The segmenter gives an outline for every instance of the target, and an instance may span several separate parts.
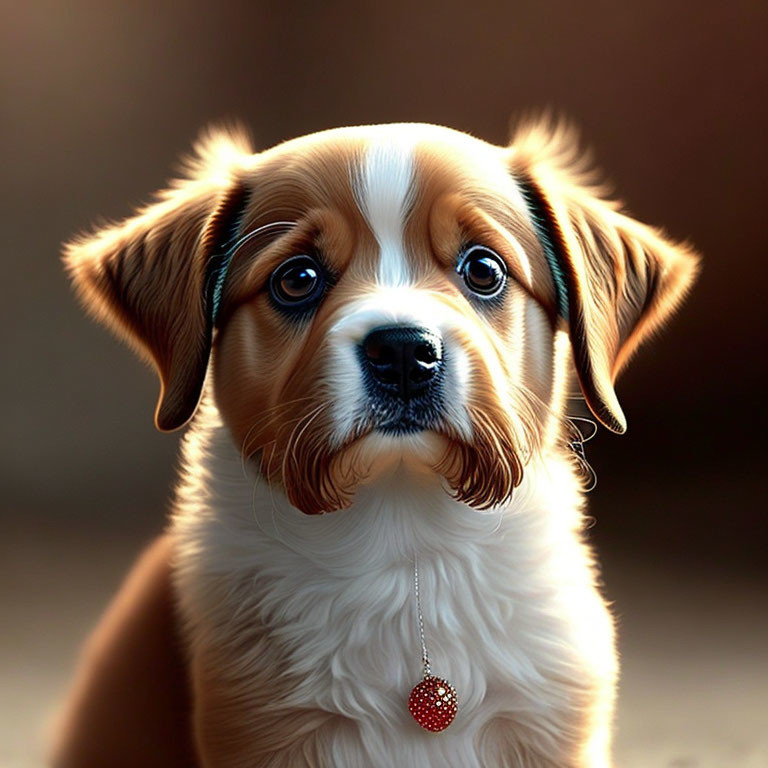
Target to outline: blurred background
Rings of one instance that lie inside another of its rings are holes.
[[[592,537],[603,565],[605,588],[619,618],[624,675],[617,720],[616,758],[618,766],[689,768],[768,766],[768,587],[765,487],[766,231],[767,3],[649,0],[461,3],[457,0],[367,2],[150,2],[3,0],[0,48],[1,240],[2,436],[0,443],[0,767],[37,765],[41,734],[72,673],[80,645],[141,546],[163,528],[178,439],[153,431],[156,377],[76,307],[58,261],[59,243],[102,218],[123,217],[163,185],[201,127],[218,119],[241,119],[252,131],[258,148],[326,127],[373,122],[424,121],[445,124],[502,144],[516,115],[549,106],[575,120],[633,215],[694,243],[704,255],[704,270],[688,301],[663,334],[637,356],[617,387],[630,424],[626,437],[600,433],[587,450],[600,482],[591,495]]]

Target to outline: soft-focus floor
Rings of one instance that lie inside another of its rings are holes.
[[[604,578],[620,622],[623,671],[615,754],[617,767],[628,768],[768,768],[768,589],[753,579],[731,575],[664,571],[658,564],[620,561],[605,561]],[[41,764],[41,733],[68,681],[79,645],[105,605],[150,530],[145,524],[144,533],[58,527],[40,527],[28,519],[10,519],[4,526],[0,548],[0,768],[28,768]]]

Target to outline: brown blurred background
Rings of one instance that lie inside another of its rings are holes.
[[[637,357],[618,387],[631,428],[621,439],[603,432],[588,447],[600,483],[591,496],[592,536],[604,565],[606,588],[620,618],[625,674],[618,719],[617,758],[620,766],[768,766],[768,627],[764,393],[768,277],[766,239],[767,4],[754,1],[681,3],[661,0],[460,3],[456,0],[375,3],[183,2],[46,1],[6,2],[0,27],[2,186],[1,336],[5,375],[0,378],[3,436],[0,442],[0,612],[0,766],[34,764],[39,732],[71,672],[77,648],[142,542],[162,527],[178,439],[153,432],[152,413],[157,393],[156,377],[76,308],[58,261],[59,243],[102,217],[122,217],[166,181],[201,127],[214,120],[239,119],[251,128],[259,148],[321,128],[367,122],[424,121],[446,124],[498,143],[506,141],[512,116],[550,106],[574,119],[633,214],[695,244],[704,255],[704,271],[689,300],[667,329]]]

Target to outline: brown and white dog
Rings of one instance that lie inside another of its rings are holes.
[[[162,385],[155,424],[166,432],[193,421],[183,443],[183,465],[170,532],[175,597],[181,618],[194,699],[193,733],[202,766],[241,766],[608,766],[617,665],[612,619],[598,591],[592,554],[584,539],[583,476],[571,451],[566,405],[572,377],[598,421],[616,433],[626,428],[612,383],[638,344],[671,314],[695,275],[696,256],[625,214],[595,186],[569,131],[529,124],[504,148],[437,125],[397,124],[336,129],[300,138],[255,155],[241,136],[219,131],[202,141],[186,176],[133,218],[68,245],[65,261],[85,306],[155,363]],[[417,556],[425,637],[435,672],[451,681],[459,695],[459,712],[450,728],[437,735],[418,728],[405,703],[421,673],[421,651],[413,584]]]

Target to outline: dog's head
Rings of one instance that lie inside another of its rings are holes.
[[[691,251],[621,213],[582,173],[577,145],[563,129],[523,128],[509,147],[497,147],[458,132],[433,126],[404,124],[332,130],[288,142],[256,155],[242,138],[221,131],[203,141],[187,176],[134,218],[68,245],[65,261],[87,307],[153,360],[162,381],[155,422],[161,430],[176,430],[193,417],[211,359],[214,400],[235,441],[269,481],[282,484],[294,505],[308,513],[348,506],[359,484],[399,462],[444,477],[456,497],[480,509],[508,500],[530,455],[560,432],[569,371],[575,369],[586,402],[605,427],[623,433],[626,423],[613,388],[615,377],[639,343],[670,314],[694,277],[696,260]]]

